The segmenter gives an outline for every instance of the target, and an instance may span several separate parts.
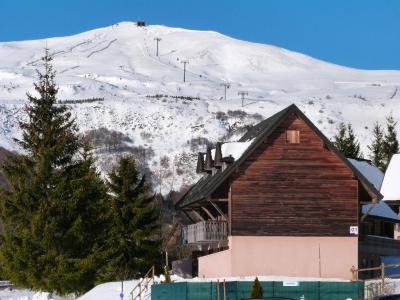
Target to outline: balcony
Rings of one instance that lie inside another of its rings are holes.
[[[360,238],[359,245],[362,253],[372,253],[378,256],[400,256],[400,240],[386,237],[378,236],[367,235]]]
[[[228,236],[227,223],[226,221],[205,221],[185,226],[182,227],[181,232],[181,244],[197,244],[215,242],[226,241]]]

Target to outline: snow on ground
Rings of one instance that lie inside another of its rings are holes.
[[[71,36],[30,41],[0,43],[0,145],[11,150],[19,150],[12,138],[21,136],[17,121],[26,117],[23,112],[27,91],[32,92],[35,79],[35,69],[39,67],[43,49],[47,45],[54,54],[54,62],[61,99],[104,98],[104,101],[71,105],[82,132],[101,127],[120,131],[128,135],[136,146],[143,146],[149,154],[154,150],[154,156],[148,156],[149,166],[154,172],[160,171],[160,158],[166,155],[169,159],[169,177],[160,179],[164,191],[194,182],[197,178],[195,174],[196,152],[205,150],[196,144],[195,138],[206,138],[212,142],[221,141],[234,141],[232,132],[247,125],[253,124],[295,102],[327,136],[332,136],[339,122],[351,122],[363,145],[363,152],[367,153],[366,147],[370,139],[370,131],[375,121],[382,121],[391,111],[396,119],[400,119],[400,71],[371,71],[351,69],[321,61],[305,55],[277,47],[237,40],[212,31],[198,31],[154,25],[145,27],[137,27],[133,22],[124,22]],[[159,57],[155,55],[155,37],[161,37]],[[183,84],[183,60],[188,60],[186,80]],[[230,83],[225,101],[223,83]],[[243,105],[238,91],[247,91]]]
[[[43,292],[37,292],[28,290],[16,289],[3,289],[5,290],[0,290],[0,300],[67,300],[66,298],[56,297],[52,297],[49,293]]]

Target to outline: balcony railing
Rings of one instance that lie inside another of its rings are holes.
[[[400,240],[386,237],[368,235],[364,235],[366,236],[361,237],[359,242],[360,250],[364,253],[373,253],[379,256],[400,256]]]
[[[181,232],[181,238],[182,244],[193,244],[213,242],[226,241],[228,236],[227,225],[227,221],[205,221],[185,226],[182,227]]]

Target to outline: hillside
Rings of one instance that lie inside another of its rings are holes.
[[[340,121],[352,122],[363,144],[363,152],[367,153],[366,146],[369,142],[370,129],[375,121],[383,121],[385,116],[392,112],[396,119],[400,120],[400,71],[369,71],[352,69],[317,60],[308,56],[276,47],[237,40],[215,32],[190,30],[160,26],[137,27],[135,23],[124,22],[72,36],[30,41],[0,43],[0,146],[19,151],[12,139],[21,135],[17,125],[18,120],[26,117],[23,112],[27,91],[33,92],[33,84],[45,45],[54,53],[54,64],[58,73],[57,82],[60,87],[60,99],[75,102],[70,104],[83,133],[90,131],[96,142],[99,164],[104,169],[108,169],[116,155],[126,151],[134,152],[142,161],[147,160],[148,166],[155,175],[154,181],[165,192],[193,182],[196,177],[193,173],[197,150],[203,150],[205,144],[221,140],[232,140],[241,134],[245,127],[280,110],[294,101],[326,135],[331,136]],[[183,80],[183,61],[188,61],[185,84]],[[158,58],[156,54],[156,37],[161,38]],[[230,84],[225,101],[223,82]],[[239,91],[247,92],[243,107]]]

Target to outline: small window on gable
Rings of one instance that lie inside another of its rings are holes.
[[[296,144],[300,143],[300,131],[296,130],[287,130],[286,133],[286,143],[289,144]]]

